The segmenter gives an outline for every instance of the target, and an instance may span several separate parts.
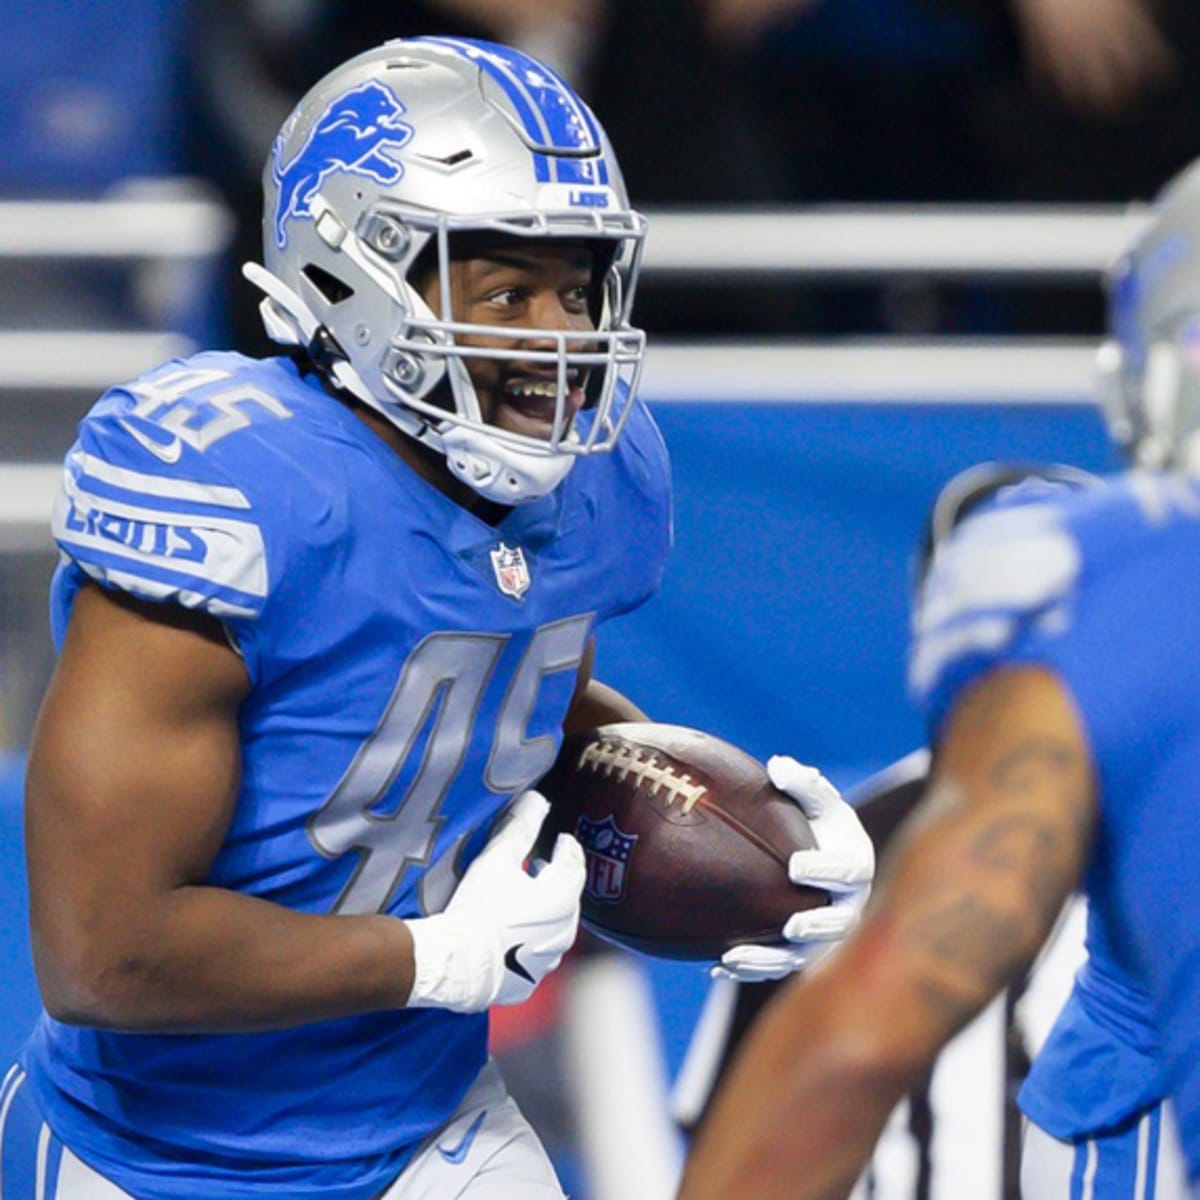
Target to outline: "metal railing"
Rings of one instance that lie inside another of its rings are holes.
[[[649,275],[710,273],[749,274],[872,273],[1086,275],[1102,270],[1146,219],[1142,208],[1040,206],[1012,207],[942,206],[885,206],[861,208],[650,210],[645,269]],[[205,258],[219,253],[227,244],[233,228],[230,214],[214,199],[176,186],[99,201],[0,201],[0,258]]]
[[[928,277],[1099,278],[1145,219],[1143,209],[1032,207],[1010,209],[930,206],[799,210],[678,210],[651,212],[644,268],[646,280],[769,275],[830,278],[912,273]],[[649,351],[642,393],[650,400],[922,401],[1089,402],[1096,345],[1087,339],[946,339],[917,342],[886,338],[834,343],[797,341],[725,342],[700,346],[654,342]],[[232,234],[232,217],[213,198],[176,183],[101,201],[0,201],[0,259],[104,260],[131,263],[210,261],[224,250]],[[0,331],[0,388],[29,392],[77,389],[91,393],[191,347],[174,331]],[[22,464],[0,468],[0,546],[28,546],[45,524],[52,467]]]
[[[183,180],[158,182],[96,200],[0,200],[0,259],[99,259],[135,261],[150,259],[211,259],[223,251],[233,234],[233,218],[226,208],[196,183]]]
[[[799,210],[675,210],[650,213],[644,267],[650,276],[723,275],[861,276],[906,273],[943,277],[966,276],[1043,278],[1097,275],[1111,263],[1146,220],[1145,208],[1041,206],[1014,207],[886,206],[858,209],[811,208]]]

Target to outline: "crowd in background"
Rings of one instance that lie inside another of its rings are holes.
[[[251,294],[236,278],[236,263],[257,253],[260,170],[274,130],[299,95],[333,64],[386,38],[434,32],[490,38],[518,45],[554,64],[601,113],[622,161],[631,195],[640,207],[955,202],[1121,202],[1144,197],[1195,154],[1200,117],[1200,10],[1189,0],[645,0],[366,0],[350,5],[321,0],[134,0],[120,5],[50,0],[10,15],[0,73],[0,192],[93,194],[130,176],[190,174],[211,180],[240,219],[225,292],[233,342],[249,350],[263,348]],[[897,296],[894,289],[728,288],[701,296],[666,286],[645,291],[638,316],[652,334],[988,331],[1023,326],[1039,332],[1087,333],[1099,328],[1099,303],[1018,298],[1006,304],[910,282]]]

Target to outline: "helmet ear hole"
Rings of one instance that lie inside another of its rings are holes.
[[[354,296],[354,290],[350,285],[327,270],[314,263],[307,263],[300,269],[303,275],[330,305],[336,305]]]

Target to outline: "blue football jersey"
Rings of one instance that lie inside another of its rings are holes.
[[[659,585],[670,540],[669,465],[658,430],[638,401],[613,453],[582,458],[555,492],[488,525],[421,479],[350,410],[287,360],[212,353],[174,362],[105,395],[84,420],[67,460],[53,528],[63,558],[52,589],[52,625],[61,640],[77,590],[86,579],[151,600],[185,605],[222,619],[254,685],[240,712],[243,777],[232,821],[208,882],[306,912],[416,916],[440,911],[503,806],[551,766],[588,638],[600,623],[643,602]],[[43,1015],[21,1058],[51,1127],[79,1154],[133,1195],[364,1199],[377,1193],[453,1110],[486,1059],[487,1018],[421,1009],[384,1012],[264,1033],[211,1036],[126,1035],[64,1026]]]
[[[1038,664],[1055,671],[1074,697],[1097,770],[1101,818],[1085,884],[1089,905],[1087,962],[1020,1098],[1033,1120],[1061,1139],[1108,1130],[1168,1091],[1175,1096],[1189,1172],[1200,1175],[1200,879],[1194,860],[1200,837],[1200,490],[1179,479],[1132,472],[1094,489],[985,513],[966,522],[938,555],[918,613],[910,678],[936,729],[962,688],[994,665]]]

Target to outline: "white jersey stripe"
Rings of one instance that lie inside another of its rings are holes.
[[[1000,510],[978,516],[955,533],[936,554],[914,620],[913,652],[910,659],[909,685],[918,695],[931,691],[953,660],[972,654],[997,652],[1015,637],[1027,617],[1064,620],[1067,602],[1081,569],[1079,549],[1072,535],[1060,525],[1055,508],[1039,504]]]
[[[910,662],[909,677],[911,686],[921,692],[927,691],[940,677],[950,663],[970,653],[992,653],[1002,648],[1011,640],[1016,624],[1013,619],[1001,616],[980,618],[945,631],[923,636],[918,644]]]
[[[221,485],[207,484],[164,476],[153,475],[115,466],[93,455],[77,450],[68,455],[68,465],[73,468],[78,467],[81,474],[126,490],[147,495],[157,495],[185,501],[239,509],[248,509],[251,503],[240,489]]]
[[[265,548],[260,528],[251,522],[220,517],[164,512],[105,499],[95,505],[87,492],[78,492],[69,484],[57,501],[52,521],[52,533],[61,545],[79,552],[72,555],[84,566],[124,570],[136,575],[138,565],[167,572],[181,579],[204,580],[218,587],[236,590],[247,597],[266,597],[268,588]]]
[[[86,562],[79,562],[79,566],[92,578],[133,594],[156,600],[173,600],[186,607],[205,611],[217,619],[238,618],[256,618],[259,608],[249,604],[241,604],[226,596],[203,594],[175,584],[156,581],[111,567],[101,568]],[[237,645],[230,642],[234,649],[238,649]]]
[[[1063,598],[1074,584],[1080,568],[1080,552],[1070,533],[1061,527],[1053,508],[1031,506],[982,515],[956,533],[936,554],[930,581],[922,595],[918,621],[918,634],[982,609],[1035,610]]]
[[[174,511],[145,507],[90,493],[87,489],[68,482],[65,493],[79,514],[85,515],[95,508],[106,516],[129,522],[150,525],[163,525],[224,531],[232,538],[249,541],[261,547],[262,541],[258,523],[227,517]],[[56,535],[59,514],[55,513]]]

